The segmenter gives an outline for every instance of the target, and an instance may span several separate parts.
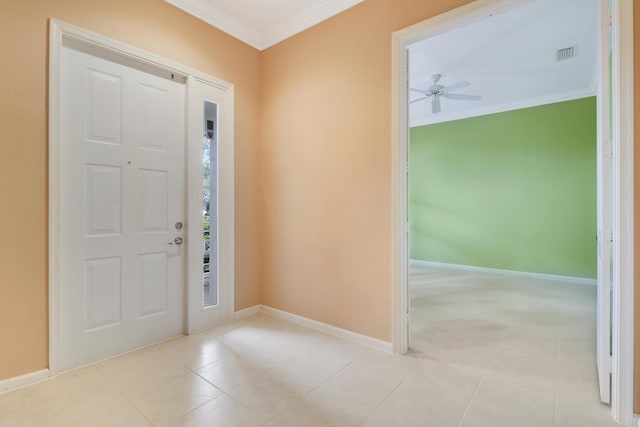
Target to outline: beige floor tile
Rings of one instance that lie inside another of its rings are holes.
[[[169,357],[177,361],[192,370],[196,370],[208,365],[225,357],[233,355],[243,351],[243,349],[235,349],[230,347],[219,339],[213,338],[209,338],[198,342],[183,346],[175,345],[164,347],[163,350]]]
[[[261,357],[254,358],[255,351],[248,351],[244,354],[235,354],[221,359],[196,371],[197,374],[223,391],[228,392],[241,385],[251,379],[272,368],[274,363],[265,363]]]
[[[51,380],[26,388],[21,391],[28,413],[34,427],[105,426],[125,425],[130,426],[146,426],[150,425],[140,412],[94,367],[89,367],[65,374]]]
[[[417,363],[409,358],[392,357],[366,352],[302,399],[307,408],[313,408],[326,419],[337,425],[359,425],[392,393],[415,367]]]
[[[76,422],[66,421],[59,425],[61,427],[112,427],[116,426],[139,427],[149,427],[153,426],[143,417],[143,415],[127,402],[123,401],[117,404],[109,405],[90,411],[91,415],[87,417],[83,417]],[[59,424],[50,424],[46,422],[42,424],[34,424],[34,426],[50,427]]]
[[[362,364],[371,368],[371,369],[388,370],[395,371],[398,375],[405,376],[409,374],[421,364],[421,360],[409,356],[386,353],[370,349],[361,354],[354,362],[356,364]]]
[[[25,403],[28,408],[31,404],[38,403],[46,403],[47,399],[59,397],[68,397],[72,398],[90,396],[92,393],[104,391],[109,392],[114,390],[113,386],[107,378],[94,366],[91,366],[65,373],[58,376],[22,389],[21,392]]]
[[[28,427],[32,425],[29,419],[26,408],[23,402],[21,395],[19,391],[7,392],[9,393],[0,394],[0,427]]]
[[[411,381],[424,384],[441,394],[446,395],[450,392],[453,394],[458,394],[463,393],[470,398],[472,393],[477,387],[481,379],[484,374],[484,370],[468,366],[425,359],[413,370],[405,381]]]
[[[424,355],[425,358],[445,363],[459,364],[465,366],[476,369],[485,369],[492,364],[495,359],[497,349],[493,347],[471,346],[465,346],[457,344],[452,345],[446,344],[443,349],[433,350]]]
[[[173,427],[208,427],[212,426],[235,427],[255,427],[263,425],[267,418],[265,415],[254,411],[233,400],[226,395],[221,396],[206,404],[192,411],[178,419]]]
[[[400,426],[413,427],[445,427],[457,425],[475,390],[482,376],[482,371],[458,365],[453,365],[427,360],[423,360],[402,383],[376,410],[365,422],[363,426],[372,427]]]
[[[334,369],[331,364],[321,360],[314,366],[312,361],[309,363],[304,363],[298,359],[294,359],[279,365],[263,373],[253,380],[256,382],[272,382],[282,387],[285,387],[293,393],[301,397],[316,388],[337,372],[340,368]]]
[[[187,367],[166,355],[162,350],[153,348],[135,352],[116,358],[107,360],[96,364],[97,368],[123,392],[134,393],[142,389],[161,385],[169,382],[178,377],[188,374],[190,371]]]
[[[234,389],[228,393],[230,397],[255,411],[268,417],[271,417],[286,409],[302,397],[311,386],[305,387],[305,384],[299,379],[288,375],[283,376],[267,372]]]
[[[586,381],[597,384],[597,370],[596,345],[589,340],[560,340],[557,360],[557,376],[559,380],[580,383]]]
[[[325,408],[310,401],[300,401],[271,419],[263,427],[353,427],[357,426],[344,419],[338,419],[331,414],[325,412]]]
[[[555,427],[621,427],[621,425],[614,422],[610,414],[610,406],[602,404],[595,408],[591,405],[575,410],[569,410],[565,408],[557,408],[555,414]]]
[[[611,410],[611,406],[599,403],[599,390],[596,378],[582,380],[557,378],[556,387],[555,427],[614,427],[619,425],[614,422],[610,414]]]
[[[487,368],[492,372],[499,373],[523,375],[535,376],[553,381],[556,375],[557,353],[557,340],[517,338],[505,343],[499,347],[492,362]]]
[[[193,373],[189,373],[159,386],[146,388],[125,395],[151,423],[157,426],[169,426],[173,425],[176,419],[190,411],[211,401],[222,394],[220,390]]]
[[[543,378],[532,376],[507,373],[493,373],[488,371],[481,381],[460,424],[463,427],[482,426],[493,427],[510,426],[553,427],[554,407],[554,379]]]

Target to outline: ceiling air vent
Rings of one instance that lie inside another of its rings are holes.
[[[576,56],[577,52],[577,46],[572,46],[566,48],[558,49],[556,52],[556,61],[562,61],[570,59]]]

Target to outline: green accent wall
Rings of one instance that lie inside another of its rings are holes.
[[[589,278],[596,278],[596,173],[596,97],[581,99],[413,128],[410,132],[410,253],[411,259],[527,272]]]

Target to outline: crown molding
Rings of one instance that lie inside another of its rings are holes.
[[[410,128],[457,120],[521,109],[555,103],[569,101],[598,95],[595,88],[588,88],[583,90],[562,93],[531,98],[508,103],[464,110],[459,112],[431,114],[427,117],[417,120],[410,121]]]
[[[216,28],[259,50],[263,50],[263,46],[261,34],[249,26],[229,15],[212,6],[204,0],[163,0],[166,2],[182,10]]]
[[[166,2],[184,11],[259,50],[264,50],[280,42],[344,11],[364,1],[365,0],[320,0],[289,18],[263,31],[258,31],[239,20],[213,6],[204,0],[163,0]]]
[[[365,0],[322,0],[315,3],[311,6],[297,13],[290,18],[278,24],[263,32],[264,49],[272,46],[321,22],[330,18],[364,1]]]

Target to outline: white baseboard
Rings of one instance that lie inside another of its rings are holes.
[[[274,308],[262,305],[256,305],[242,310],[236,311],[234,315],[234,320],[241,319],[259,313],[263,313],[322,332],[375,349],[388,353],[392,353],[392,344],[381,340],[347,330],[321,322]]]
[[[0,394],[5,392],[14,390],[28,386],[45,380],[49,378],[49,368],[41,370],[19,376],[10,378],[4,380],[0,380]]]
[[[233,318],[235,320],[241,319],[258,313],[262,310],[260,305],[254,305],[256,306],[249,307],[235,312]]]
[[[447,269],[467,271],[497,274],[517,276],[524,276],[536,279],[547,280],[551,280],[577,284],[591,285],[593,286],[597,285],[597,280],[595,279],[556,275],[506,270],[482,267],[463,265],[417,260],[411,260],[409,265],[416,266],[420,266]]]
[[[388,353],[392,353],[392,345],[391,343],[347,330],[321,322],[263,305],[260,309],[261,312],[313,329],[350,341],[381,351]]]

